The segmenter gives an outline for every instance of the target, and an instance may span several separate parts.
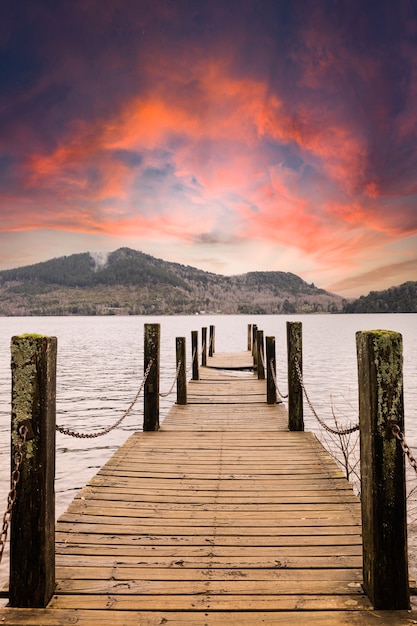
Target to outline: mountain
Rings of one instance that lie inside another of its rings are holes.
[[[344,313],[417,313],[417,282],[413,281],[409,281],[398,286],[381,291],[372,291],[366,296],[362,296],[352,302],[345,303],[343,309]]]
[[[343,304],[342,298],[307,283],[293,273],[279,272],[253,272],[231,277],[219,275],[176,263],[167,262],[128,248],[121,248],[103,258],[89,253],[75,254],[20,268],[0,271],[0,315],[44,315],[173,314],[210,313],[231,314],[242,313],[255,314],[325,312],[340,312]]]

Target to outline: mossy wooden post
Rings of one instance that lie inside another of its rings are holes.
[[[288,371],[288,405],[289,427],[289,431],[304,431],[303,410],[303,393],[296,366],[296,361],[298,362],[299,368],[302,376],[302,322],[287,322],[287,349]]]
[[[248,324],[247,339],[247,350],[250,351],[252,350],[252,325],[250,324]]]
[[[155,431],[159,430],[159,396],[160,374],[160,324],[144,324],[144,371],[145,373],[151,361],[152,361],[147,379],[144,388],[144,410],[143,431]]]
[[[199,375],[198,352],[198,331],[191,331],[192,347],[192,380],[199,380]]]
[[[275,341],[275,337],[267,336],[266,339],[266,356],[267,378],[267,404],[276,404],[277,394],[276,385],[274,375],[276,372],[276,356]]]
[[[202,366],[206,366],[207,364],[207,327],[203,327],[202,330]]]
[[[177,381],[177,404],[182,405],[187,405],[187,392],[186,369],[186,341],[185,337],[176,337],[176,360],[178,372]]]
[[[257,330],[257,346],[258,362],[257,371],[259,380],[264,380],[265,378],[264,355],[265,355],[264,344],[264,334],[262,330]]]
[[[404,433],[403,383],[402,368],[402,338],[400,334],[389,331],[365,331],[356,333],[359,387],[359,400],[362,522],[363,528],[363,575],[365,592],[376,609],[397,610],[410,608],[409,594],[407,543],[405,471],[403,451],[398,440],[392,436],[389,424],[394,421]]]
[[[209,330],[209,356],[212,357],[215,352],[215,327],[214,325],[210,325]]]
[[[11,346],[12,390],[11,433],[12,471],[14,467],[14,456],[18,449],[19,429],[24,421],[34,434],[23,446],[23,456],[20,468],[20,479],[16,488],[16,499],[13,510],[10,531],[10,563],[9,606],[25,608],[45,607],[53,595],[55,584],[55,496],[54,492],[55,470],[56,388],[56,371],[57,341],[55,337],[44,337],[36,335],[12,337]]]
[[[252,347],[253,365],[254,371],[257,371],[257,364],[258,360],[257,349],[257,325],[253,323],[252,328]]]

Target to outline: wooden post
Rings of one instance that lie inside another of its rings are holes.
[[[287,349],[288,371],[288,404],[289,426],[289,431],[304,431],[303,410],[303,393],[296,366],[296,360],[302,377],[302,322],[287,322]]]
[[[160,373],[160,324],[144,324],[144,371],[145,373],[150,362],[152,362],[144,389],[144,412],[143,431],[155,431],[159,430],[159,395]]]
[[[257,326],[258,325],[254,324],[252,326],[252,353],[253,357],[255,355],[256,347]]]
[[[410,608],[408,572],[406,500],[404,456],[399,441],[391,435],[390,422],[395,422],[404,433],[403,386],[402,365],[402,336],[398,333],[380,330],[356,333],[359,387],[361,486],[362,523],[363,527],[363,575],[365,592],[376,609],[397,610]]]
[[[254,371],[257,371],[258,358],[257,351],[257,325],[253,323],[252,328],[252,347],[253,365]]]
[[[202,366],[206,366],[207,364],[207,327],[203,327],[202,330]]]
[[[264,344],[264,334],[262,330],[257,330],[257,343],[258,365],[257,367],[258,377],[259,380],[264,380],[265,378],[264,355],[265,355]]]
[[[214,325],[210,325],[209,330],[209,355],[211,358],[215,352],[215,327]]]
[[[250,351],[252,350],[252,325],[250,324],[248,324],[247,339],[247,350]]]
[[[186,341],[185,337],[176,337],[176,356],[177,370],[179,365],[177,380],[177,404],[182,405],[187,405],[187,392],[186,369]]]
[[[198,331],[191,331],[192,345],[192,380],[199,380],[199,376],[198,353]]]
[[[276,404],[277,394],[275,379],[273,374],[274,371],[276,374],[276,356],[275,341],[275,337],[268,336],[266,339],[266,356],[267,378],[267,404]],[[270,369],[272,364],[273,371]]]
[[[54,483],[55,477],[56,373],[57,339],[53,337],[43,337],[36,335],[25,335],[13,338],[11,344],[12,392],[11,432],[12,471],[19,440],[19,429],[23,421],[34,436],[29,435],[22,449],[23,456],[20,467],[20,479],[16,488],[16,498],[11,518],[9,606],[24,608],[46,607],[54,592],[55,582],[55,506]]]

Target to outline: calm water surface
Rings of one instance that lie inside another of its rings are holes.
[[[417,314],[380,315],[253,316],[230,316],[122,317],[50,317],[0,318],[0,514],[3,515],[9,483],[10,459],[9,449],[11,380],[10,371],[10,340],[13,335],[31,332],[58,337],[57,398],[57,423],[83,432],[94,432],[112,424],[123,414],[136,394],[143,376],[143,341],[144,323],[161,323],[161,392],[167,391],[173,382],[175,371],[175,336],[187,337],[188,360],[190,364],[191,330],[198,330],[201,343],[201,327],[216,326],[216,352],[242,351],[247,348],[247,327],[249,323],[257,324],[266,336],[275,336],[277,351],[277,377],[281,392],[286,394],[286,321],[301,321],[303,325],[303,366],[305,386],[320,417],[332,423],[332,405],[340,423],[357,422],[357,373],[355,332],[359,330],[382,329],[397,331],[403,335],[404,353],[404,399],[408,442],[412,447],[417,446]],[[143,397],[118,429],[103,437],[91,440],[75,439],[57,433],[57,452],[56,471],[57,515],[61,514],[75,495],[131,433],[142,428]],[[319,431],[318,426],[309,409],[305,408],[305,429]],[[167,398],[161,398],[161,421],[175,400],[175,392]]]

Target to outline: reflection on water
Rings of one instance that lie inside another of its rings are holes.
[[[0,318],[0,511],[4,509],[9,482],[10,376],[10,340],[13,335],[32,332],[58,337],[57,400],[57,424],[84,432],[96,432],[114,423],[125,411],[136,394],[143,376],[143,323],[157,322],[161,324],[161,393],[169,390],[175,375],[175,336],[182,336],[187,338],[188,365],[190,361],[191,332],[214,324],[216,328],[216,352],[244,351],[247,346],[247,324],[254,323],[268,336],[275,336],[277,349],[277,375],[280,391],[286,393],[286,320],[303,322],[303,376],[310,398],[320,417],[333,423],[331,401],[339,421],[344,424],[357,421],[357,376],[355,331],[380,328],[402,332],[404,342],[404,397],[408,442],[417,444],[417,315],[411,314],[390,315],[240,316],[116,317],[56,317]],[[142,428],[143,398],[137,404],[117,430],[97,439],[75,439],[57,433],[56,489],[57,497],[57,515],[61,514],[75,495],[131,433]],[[160,400],[161,421],[175,400],[175,389],[173,394]],[[306,407],[305,412],[306,429],[319,432],[318,424]]]

